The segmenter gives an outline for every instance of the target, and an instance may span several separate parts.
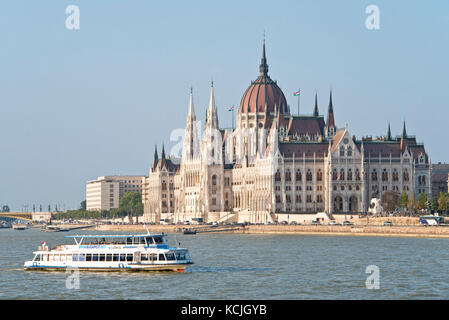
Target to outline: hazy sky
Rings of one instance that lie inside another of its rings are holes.
[[[167,152],[180,141],[170,141],[170,133],[185,126],[190,87],[194,90],[195,111],[199,120],[204,121],[211,78],[214,83],[220,126],[231,126],[231,113],[225,110],[232,105],[238,105],[245,90],[258,75],[264,30],[266,37],[269,73],[282,89],[292,109],[296,113],[297,98],[292,95],[298,88],[302,88],[301,113],[312,113],[315,90],[317,90],[320,114],[327,112],[329,88],[333,88],[333,100],[337,126],[344,127],[347,122],[349,131],[359,138],[364,135],[385,135],[389,120],[394,135],[400,134],[405,118],[408,132],[424,143],[433,162],[449,161],[449,1],[238,1],[66,1],[58,0],[22,1],[0,2],[0,151],[0,204],[9,204],[13,210],[21,210],[23,205],[41,204],[46,208],[48,204],[76,208],[85,197],[85,182],[102,175],[125,174],[148,174],[155,146],[165,142]],[[367,30],[365,8],[372,3],[380,8],[380,30]],[[80,30],[66,29],[66,7],[73,4],[80,8]]]

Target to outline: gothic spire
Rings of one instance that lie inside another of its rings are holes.
[[[196,119],[194,111],[193,94],[193,89],[191,86],[190,95],[189,105],[188,112],[188,118],[193,120],[194,122]]]
[[[218,129],[218,120],[216,106],[215,107],[214,90],[213,82],[212,80],[211,85],[210,97],[209,106],[207,111],[207,115],[206,126],[210,126],[213,128]]]
[[[388,141],[391,141],[392,140],[392,136],[391,132],[390,121],[388,125],[387,137],[386,137]]]
[[[332,95],[332,88],[330,91],[330,98],[329,103],[328,112],[332,112],[333,114],[333,110]]]
[[[264,38],[263,46],[263,50],[261,62],[259,69],[260,71],[260,75],[263,76],[267,76],[268,72],[268,66],[266,56],[265,44],[265,40]]]
[[[155,148],[154,157],[152,169],[154,170],[156,168],[159,158],[158,160],[157,145],[155,145]]]
[[[402,138],[407,138],[406,125],[405,121],[404,119],[403,127]]]
[[[334,135],[330,133],[332,127],[334,129],[332,130],[334,134],[335,132],[335,122],[334,115],[332,99],[332,88],[330,92],[330,97],[328,111],[327,119],[326,124],[327,135],[330,136]]]
[[[163,143],[162,148],[161,159],[164,160],[166,159],[165,152],[164,144]]]
[[[318,117],[319,115],[318,107],[317,98],[317,92],[315,95],[315,104],[314,109],[313,116]]]
[[[182,161],[189,161],[194,159],[198,155],[199,149],[199,144],[197,132],[196,121],[196,117],[194,109],[193,94],[193,90],[191,87],[190,94],[190,98],[189,103],[188,114],[186,124],[186,128],[184,132],[184,135],[182,151]]]

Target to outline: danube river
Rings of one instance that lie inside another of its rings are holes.
[[[449,295],[449,239],[334,236],[219,234],[175,235],[182,247],[188,248],[195,263],[187,268],[185,273],[80,273],[79,289],[66,286],[68,275],[63,272],[25,272],[22,267],[25,260],[32,258],[32,252],[44,240],[51,247],[64,242],[64,236],[71,234],[92,234],[96,232],[79,230],[75,233],[47,233],[31,229],[23,231],[0,228],[0,299],[447,299]],[[375,289],[368,289],[366,283],[369,276],[368,286]],[[174,234],[169,235],[174,241]]]

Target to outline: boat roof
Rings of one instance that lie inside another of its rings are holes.
[[[120,238],[139,237],[145,237],[149,236],[154,237],[160,237],[167,236],[164,234],[129,234],[123,235],[124,234],[120,235],[77,235],[63,236],[66,238]]]

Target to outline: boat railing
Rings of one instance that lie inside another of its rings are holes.
[[[49,247],[47,246],[39,246],[37,247],[38,251],[49,251]]]

